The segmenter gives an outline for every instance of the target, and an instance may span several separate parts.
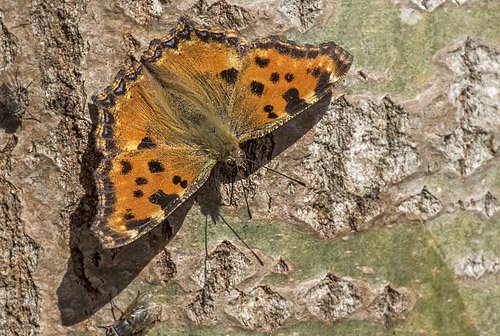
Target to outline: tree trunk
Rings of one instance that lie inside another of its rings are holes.
[[[442,334],[459,335],[500,334],[499,230],[500,190],[498,160],[500,113],[500,1],[437,0],[361,1],[303,0],[252,1],[178,0],[97,1],[0,0],[0,335],[56,335],[105,334],[99,326],[118,325],[109,309],[112,301],[123,310],[139,292],[151,292],[148,311],[153,335],[231,334],[344,335]],[[89,99],[111,84],[115,74],[140,56],[152,39],[166,36],[181,15],[201,24],[237,29],[247,41],[273,34],[302,43],[318,44],[332,40],[354,55],[354,63],[344,82],[329,96],[271,134],[244,145],[245,153],[256,161],[249,178],[233,185],[218,173],[163,224],[128,246],[103,250],[89,228],[96,211],[97,199],[93,174],[102,157],[95,147],[96,108]],[[208,221],[208,253],[205,278],[205,214],[219,212],[263,262],[263,266],[222,221]],[[304,187],[267,169],[263,165],[306,183]],[[246,192],[253,219],[249,220],[242,187]]]

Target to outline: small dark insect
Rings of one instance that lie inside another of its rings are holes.
[[[1,84],[0,87],[0,122],[3,128],[16,130],[27,111],[29,104],[28,89],[33,82],[31,82],[26,86],[21,86],[18,80],[18,73],[17,70],[13,81],[11,77],[7,77],[8,81]],[[31,116],[27,119],[39,120],[27,112]]]
[[[112,313],[116,323],[107,327],[101,327],[106,329],[105,336],[137,336],[146,335],[155,324],[159,321],[159,317],[161,313],[161,305],[148,306],[148,302],[151,297],[151,293],[141,293],[139,292],[137,296],[121,314],[120,318],[116,319],[114,312],[114,308],[118,308],[112,304]]]

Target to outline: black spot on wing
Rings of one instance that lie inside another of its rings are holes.
[[[223,80],[227,82],[229,84],[235,84],[239,73],[239,71],[234,68],[229,68],[231,69],[224,70],[220,72],[220,74]]]
[[[187,186],[187,180],[182,180],[182,178],[181,177],[176,175],[176,176],[173,177],[172,181],[174,185],[180,184],[181,187],[185,189]]]
[[[136,198],[139,198],[143,196],[144,195],[142,190],[136,190],[133,192],[133,196]]]
[[[147,149],[154,148],[157,146],[152,139],[148,137],[144,137],[141,141],[141,143],[139,144],[137,149],[141,150],[142,149]]]
[[[250,85],[251,92],[258,96],[261,96],[264,90],[264,84],[261,83],[256,81],[252,81]]]
[[[123,160],[120,162],[122,166],[121,173],[122,174],[127,174],[132,170],[132,166],[131,163],[125,160]]]
[[[137,185],[143,185],[148,183],[148,180],[146,178],[142,177],[137,177],[135,181]]]
[[[284,78],[286,78],[284,79],[288,82],[292,82],[294,78],[294,75],[291,73],[287,73]]]
[[[279,77],[279,73],[275,72],[271,74],[270,80],[275,84],[279,81],[280,75]]]
[[[179,196],[176,194],[165,194],[162,190],[158,190],[153,194],[149,197],[149,201],[153,204],[160,205],[162,210],[173,207],[175,203],[179,200]]]
[[[268,58],[262,58],[258,56],[256,56],[255,59],[255,63],[256,63],[258,67],[263,68],[267,67],[269,65],[270,59]]]
[[[278,117],[273,111],[274,110],[274,106],[270,105],[267,105],[263,107],[264,112],[268,113],[268,115],[267,117],[271,119],[274,119]]]
[[[124,219],[127,220],[131,220],[135,218],[136,217],[132,214],[132,210],[129,208],[127,209],[126,210],[126,214],[124,215]]]
[[[321,74],[321,69],[319,68],[315,68],[311,71],[311,75],[316,78],[318,78]]]
[[[153,160],[148,162],[148,166],[151,173],[157,173],[164,172],[165,170],[163,166],[159,161]]]
[[[267,117],[271,119],[275,119],[279,116],[273,112],[272,112],[270,113],[269,113]]]
[[[292,89],[287,90],[282,96],[285,100],[287,104],[285,107],[285,111],[290,114],[294,114],[300,110],[294,108],[305,103],[304,99],[300,99],[299,91],[295,88],[290,88]]]

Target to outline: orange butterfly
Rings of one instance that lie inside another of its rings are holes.
[[[119,71],[112,86],[93,99],[100,111],[96,135],[97,146],[105,155],[95,175],[99,200],[98,212],[92,227],[105,248],[114,248],[130,243],[160,223],[184,201],[203,185],[215,164],[223,162],[238,163],[241,159],[240,144],[267,134],[303,111],[329,93],[334,85],[342,79],[350,67],[353,57],[333,42],[325,43],[318,46],[300,45],[274,37],[259,39],[247,45],[237,31],[198,26],[181,17],[176,28],[165,38],[152,40],[149,48],[142,57],[141,62],[126,71]]]

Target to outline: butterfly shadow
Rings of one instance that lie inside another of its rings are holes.
[[[288,148],[293,145],[320,121],[326,112],[331,102],[332,94],[330,93],[315,104],[299,115],[267,135],[263,137],[248,141],[241,146],[247,160],[246,165],[246,169],[237,171],[235,168],[228,168],[222,165],[217,165],[214,169],[209,179],[193,197],[200,207],[202,214],[209,216],[213,218],[218,218],[222,204],[227,204],[228,199],[224,199],[220,192],[222,184],[234,184],[234,192],[242,193],[241,188],[238,187],[239,181],[247,179],[252,174],[268,163]],[[241,203],[236,206],[244,206]]]
[[[277,156],[293,145],[318,123],[322,118],[326,112],[331,102],[332,95],[328,94],[305,111],[278,128],[266,136],[246,142],[242,147],[248,160],[247,164],[247,168],[242,176],[236,179],[246,178],[262,167],[266,165]]]
[[[70,256],[68,261],[67,270],[57,290],[58,302],[62,325],[67,326],[76,324],[90,317],[128,286],[156,255],[162,251],[164,247],[177,232],[180,228],[186,215],[193,204],[193,200],[187,200],[162,223],[141,238],[128,245],[113,249],[103,249],[98,240],[90,230],[90,225],[96,212],[97,204],[96,186],[93,177],[93,173],[96,169],[102,157],[95,149],[95,140],[93,136],[97,122],[97,109],[95,105],[88,104],[93,126],[86,150],[82,158],[80,182],[85,189],[85,193],[77,207],[70,217],[70,233],[69,244]]]

